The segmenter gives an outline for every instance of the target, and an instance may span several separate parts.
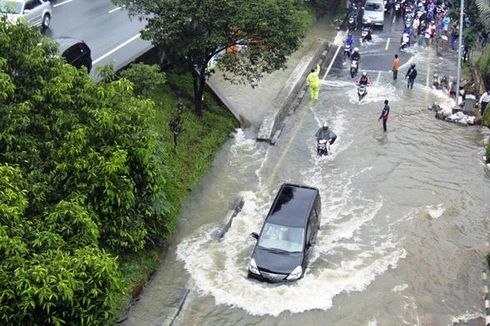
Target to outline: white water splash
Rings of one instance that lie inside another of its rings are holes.
[[[408,288],[408,284],[399,284],[401,285],[396,285],[398,286],[393,287],[392,291],[395,292],[401,292]]]
[[[443,204],[442,203],[437,205],[426,206],[426,211],[428,215],[431,219],[436,219],[443,215],[444,211],[445,213],[445,208]]]

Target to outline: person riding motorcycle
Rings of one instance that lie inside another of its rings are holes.
[[[356,82],[357,84],[361,86],[362,85],[367,86],[371,83],[369,77],[367,76],[367,72],[364,71],[362,74],[362,75]]]
[[[354,44],[354,40],[352,34],[353,33],[349,33],[347,39],[345,41],[345,45],[349,45],[351,48]]]
[[[351,56],[351,60],[354,61],[358,61],[359,63],[360,59],[359,49],[356,46],[356,49],[355,47]]]
[[[316,133],[315,136],[317,139],[317,141],[321,139],[325,139],[328,140],[330,145],[334,143],[337,138],[336,134],[330,129],[329,128],[327,122],[324,122],[323,124]]]

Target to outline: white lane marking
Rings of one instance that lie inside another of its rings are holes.
[[[376,83],[377,84],[378,84],[381,76],[381,71],[379,71],[377,76]]]
[[[125,42],[116,47],[110,51],[106,53],[100,57],[94,60],[92,63],[95,64],[104,59],[128,44],[140,37],[141,33],[138,33],[138,34],[134,36]]]
[[[391,38],[388,38],[385,48],[385,51],[389,50],[388,49]]]
[[[338,46],[338,47],[328,67],[325,73],[322,78],[324,81],[329,72],[339,52],[341,48],[341,46]]]
[[[392,26],[395,22],[396,18],[396,13],[397,12],[393,11],[394,15],[393,14]]]
[[[108,12],[110,14],[119,10],[125,7],[125,5],[118,7],[113,9]]]
[[[64,1],[60,3],[53,5],[53,7],[57,7],[71,2],[74,0],[67,0],[65,1]]]

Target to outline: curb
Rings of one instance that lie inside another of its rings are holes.
[[[318,61],[323,61],[324,57],[323,54],[328,47],[329,46],[326,40],[318,39],[311,45],[312,50],[309,55],[304,56],[300,62],[293,71],[283,87],[271,104],[271,106],[276,109],[272,112],[265,116],[260,126],[256,140],[271,142],[273,139],[275,134],[281,127],[283,121],[290,111],[291,105],[296,99],[298,94],[302,88],[307,76],[312,68],[317,65]]]

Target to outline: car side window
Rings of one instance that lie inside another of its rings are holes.
[[[25,9],[27,10],[31,10],[41,5],[42,3],[38,0],[29,0],[31,1],[27,1],[25,5]]]

